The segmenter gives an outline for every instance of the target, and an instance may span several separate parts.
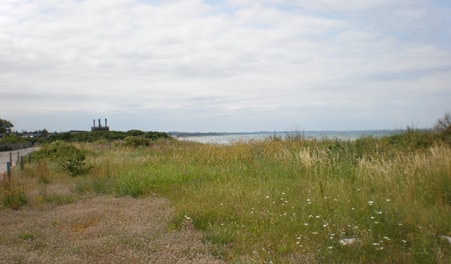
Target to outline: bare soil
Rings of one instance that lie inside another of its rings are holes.
[[[219,259],[210,254],[208,245],[201,242],[201,234],[188,222],[182,230],[169,231],[168,227],[173,211],[168,201],[158,197],[151,197],[138,199],[128,198],[117,198],[109,196],[99,196],[92,198],[88,198],[69,204],[57,206],[53,205],[46,205],[42,208],[28,207],[23,207],[19,210],[0,210],[0,263],[224,263]]]

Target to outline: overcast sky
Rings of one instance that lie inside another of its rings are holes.
[[[430,127],[451,108],[451,0],[189,0],[0,0],[0,118],[10,120],[18,131],[44,129],[51,131],[89,130],[93,119],[107,118],[112,130],[203,131],[244,131],[393,129],[409,127]]]

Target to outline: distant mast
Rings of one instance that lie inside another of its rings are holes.
[[[105,121],[104,126],[102,126],[100,117],[98,120],[98,126],[96,126],[96,121],[97,120],[93,119],[93,126],[91,127],[91,131],[109,131],[109,126],[107,124],[107,118],[105,118]]]

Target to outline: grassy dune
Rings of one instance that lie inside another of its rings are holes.
[[[203,232],[203,240],[214,244],[213,254],[231,263],[378,263],[382,262],[401,263],[451,263],[451,245],[447,238],[451,236],[451,150],[450,145],[407,134],[395,137],[379,139],[368,137],[353,141],[309,140],[294,137],[284,140],[273,138],[263,141],[243,142],[230,145],[217,145],[182,142],[168,139],[156,141],[150,146],[133,148],[104,142],[75,145],[79,149],[83,150],[92,169],[85,175],[70,177],[54,162],[45,160],[28,165],[24,172],[18,172],[16,187],[29,205],[38,207],[44,203],[70,203],[86,195],[106,195],[140,197],[156,194],[169,199],[176,211],[168,228],[174,230],[181,228],[187,219],[193,223],[195,228]],[[51,196],[42,191],[52,182],[70,186],[70,193]],[[12,194],[2,187],[3,205],[8,205],[7,197]],[[32,190],[41,190],[37,195],[29,196]]]

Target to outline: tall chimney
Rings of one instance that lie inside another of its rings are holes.
[[[101,119],[99,118],[98,120],[99,128],[103,127],[101,125]]]
[[[107,127],[107,118],[105,118],[105,127]]]
[[[95,120],[94,118],[93,120],[93,128],[95,128],[96,127]]]

